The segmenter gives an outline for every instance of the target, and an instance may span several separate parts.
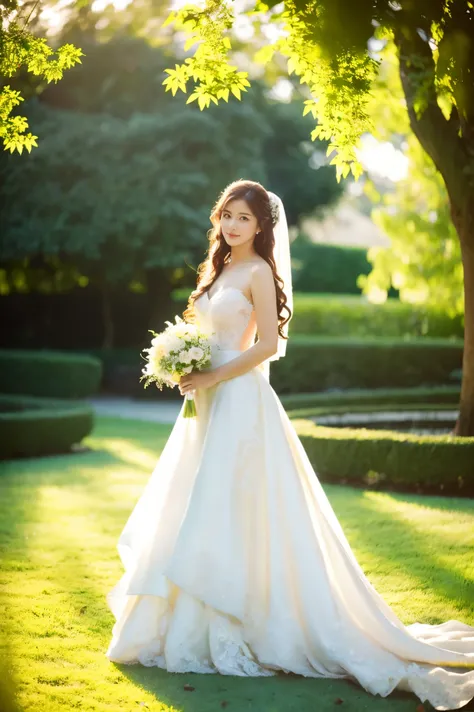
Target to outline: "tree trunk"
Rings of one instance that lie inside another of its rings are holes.
[[[468,122],[464,121],[461,133],[461,122],[455,106],[448,121],[438,107],[435,81],[435,66],[431,49],[414,28],[409,33],[406,27],[396,32],[395,39],[399,54],[401,83],[404,91],[411,127],[424,149],[432,159],[443,178],[449,195],[452,218],[460,240],[464,275],[465,327],[461,392],[459,417],[453,434],[464,436],[474,436],[474,193],[472,171],[472,147],[469,142],[470,132]],[[421,114],[415,110],[419,95],[420,86],[424,87],[425,106]]]
[[[458,214],[453,210],[453,221],[460,237],[464,277],[465,326],[461,392],[459,417],[453,434],[464,436],[474,436],[474,242],[473,238],[474,232],[474,197],[462,214]]]
[[[102,318],[103,329],[102,350],[110,349],[113,347],[114,339],[114,327],[110,291],[110,287],[104,275],[100,283]]]

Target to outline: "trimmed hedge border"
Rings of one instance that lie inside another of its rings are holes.
[[[100,386],[102,375],[102,362],[98,359],[88,355],[51,351],[17,350],[1,349],[0,354],[0,393],[9,394],[20,394],[39,397],[72,399],[88,397],[97,392]]]
[[[74,444],[78,443],[92,431],[94,423],[94,412],[92,406],[79,402],[1,394],[0,399],[0,459],[9,459],[19,457],[31,457],[69,452]]]
[[[461,315],[449,318],[444,310],[434,306],[408,304],[392,298],[381,304],[374,304],[364,298],[344,295],[325,295],[296,293],[294,299],[294,316],[290,323],[290,334],[323,334],[329,336],[338,336],[345,333],[348,337],[367,338],[385,337],[392,338],[463,338],[463,319]]]
[[[323,392],[332,389],[384,389],[440,386],[455,387],[454,374],[461,368],[463,345],[461,340],[431,339],[423,338],[406,341],[398,339],[355,339],[303,336],[290,337],[286,358],[273,362],[270,371],[270,383],[280,396],[299,394],[307,396],[308,392]],[[104,372],[103,388],[108,392],[144,399],[164,400],[178,398],[173,390],[144,389],[139,380],[143,363],[138,349],[119,349],[108,352],[93,351],[93,355],[103,360]]]
[[[343,389],[358,388],[399,388],[416,386],[449,385],[454,373],[462,367],[463,342],[459,340],[431,339],[423,338],[407,340],[393,339],[340,339],[297,335],[290,338],[286,357],[277,361],[271,366],[270,375],[271,384],[279,394],[321,391],[333,388]]]
[[[313,408],[323,408],[327,406],[354,406],[381,405],[391,407],[395,405],[412,406],[418,407],[424,404],[441,404],[458,405],[460,397],[460,388],[453,386],[439,386],[428,388],[382,389],[351,389],[343,391],[316,393],[304,393],[285,395],[281,396],[281,402],[287,411],[295,411],[295,415],[301,411]]]
[[[386,430],[324,427],[306,419],[294,419],[292,421],[309,459],[319,478],[325,482],[408,491],[469,496],[474,495],[474,438],[463,438],[446,435],[415,435]],[[322,415],[323,409],[319,409],[314,415]],[[335,412],[325,408],[324,413]]]
[[[404,303],[392,297],[382,304],[371,303],[365,297],[349,294],[309,293],[294,292],[294,314],[290,324],[290,340],[293,335],[315,334],[336,337],[342,334],[349,338],[434,338],[463,338],[463,316],[450,317],[440,307]],[[186,307],[191,289],[178,289],[173,292],[176,313],[181,315]]]

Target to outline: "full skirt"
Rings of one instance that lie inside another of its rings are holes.
[[[171,672],[220,673],[225,675],[270,676],[280,671],[318,678],[352,678],[371,693],[386,696],[396,688],[410,691],[439,710],[459,709],[474,697],[474,627],[452,619],[439,625],[415,624],[405,626],[368,581],[356,559],[302,445],[275,392],[258,367],[243,375],[195,393],[198,418],[184,419],[180,413],[159,460],[120,537],[117,547],[126,572],[106,598],[116,620],[107,656],[113,662],[157,666]],[[231,359],[241,352],[223,350],[213,355],[213,366]]]

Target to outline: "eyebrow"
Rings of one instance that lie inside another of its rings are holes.
[[[245,215],[252,216],[252,214],[244,212],[241,212],[236,214],[242,215]],[[225,208],[224,207],[223,212],[232,212],[229,209]]]

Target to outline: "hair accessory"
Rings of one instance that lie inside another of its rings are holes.
[[[280,218],[280,212],[279,205],[273,194],[269,192],[269,197],[271,213],[272,221],[272,225],[275,226],[278,222]]]

